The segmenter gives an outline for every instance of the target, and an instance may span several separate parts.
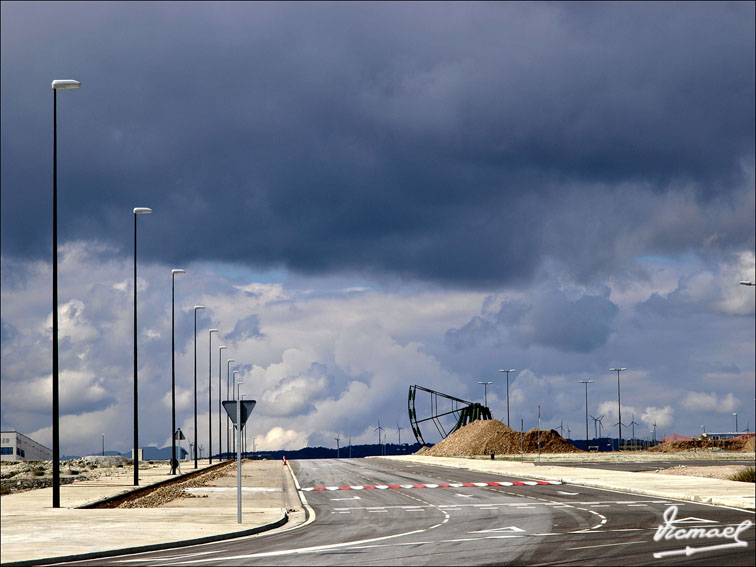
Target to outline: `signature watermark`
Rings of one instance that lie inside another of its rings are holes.
[[[727,543],[694,547],[687,545],[684,549],[660,552],[652,554],[657,558],[678,555],[690,556],[697,553],[749,546],[747,541],[743,541],[738,537],[754,523],[746,519],[736,526],[729,526],[721,528],[709,527],[680,527],[675,524],[678,512],[678,507],[673,505],[666,510],[663,516],[665,523],[657,528],[654,538],[655,542],[673,540],[678,541],[724,539],[732,541]]]

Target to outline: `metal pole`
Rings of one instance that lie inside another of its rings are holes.
[[[235,390],[235,385],[236,375],[240,372],[235,370],[232,374],[232,388],[231,392],[233,397]],[[231,427],[232,435],[232,441],[234,448],[236,445],[236,428],[234,428],[232,423]]]
[[[227,413],[226,427],[227,439],[226,447],[230,457],[232,447],[231,443],[231,438],[229,429],[231,422],[230,418]],[[227,382],[226,399],[229,400],[233,398],[233,392],[229,398],[230,368],[230,363],[235,361],[233,359],[227,359]]]
[[[222,414],[221,416],[222,406],[221,402],[222,396],[221,376],[222,366],[222,350],[226,349],[226,346],[219,346],[219,360],[218,383],[218,411],[219,449],[219,460],[223,459],[222,458]]]
[[[175,434],[176,430],[175,421],[175,339],[174,335],[175,321],[175,310],[174,306],[175,292],[175,275],[172,271],[172,354],[172,431],[171,438],[172,442],[171,463],[171,473],[172,475],[176,474],[176,457]]]
[[[618,382],[618,417],[619,415],[618,424],[619,430],[618,447],[618,451],[620,450],[622,438],[621,408],[620,385],[620,372],[628,369],[626,368],[613,368],[609,371],[617,372]]]
[[[581,380],[578,382],[585,384],[585,414],[586,436],[586,451],[588,450],[589,440],[588,417],[589,417],[588,410],[588,405],[587,386],[589,383],[593,383],[593,380]]]
[[[241,435],[237,435],[237,493],[238,507],[237,520],[240,525],[242,522],[242,495],[241,466]],[[241,412],[241,400],[239,395],[237,395],[237,427],[240,433],[242,425]],[[240,389],[241,382],[239,386]]]
[[[540,411],[541,407],[542,406],[538,405],[538,427],[537,431],[538,453],[538,461],[540,464]]]
[[[521,417],[521,463],[524,463],[524,446],[523,433],[524,421]]]
[[[510,424],[510,413],[509,392],[509,372],[507,372],[506,388],[507,398],[507,425],[509,428]]]
[[[106,455],[105,454],[105,435],[103,432],[102,437],[102,456]]]
[[[134,366],[133,370],[134,376],[133,392],[134,432],[133,431],[134,439],[133,443],[134,451],[133,459],[134,467],[134,486],[138,486],[139,481],[138,428],[138,372],[137,333],[137,215],[135,212],[134,217],[134,264],[133,268],[134,274],[133,293],[134,297],[133,304],[134,331],[133,352]]]
[[[195,441],[193,449],[194,455],[194,468],[198,469],[197,442],[196,444],[197,436],[197,342],[196,338],[197,324],[197,309],[195,306],[194,313],[194,441]]]
[[[211,373],[211,355],[212,349],[211,345],[212,341],[212,334],[219,331],[216,329],[209,329],[209,343],[208,366],[208,405],[209,403],[208,412],[208,430],[209,452],[209,464],[212,464],[212,418]]]
[[[53,479],[53,491],[52,504],[54,508],[60,508],[60,469],[59,460],[60,456],[59,441],[59,369],[58,346],[58,289],[57,282],[58,276],[57,243],[57,90],[53,88],[54,100],[54,118],[53,192],[53,269],[52,316],[53,320],[52,353],[52,427],[53,445],[52,452],[53,468],[52,473]]]

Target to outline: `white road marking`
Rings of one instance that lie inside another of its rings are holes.
[[[329,500],[334,501],[339,501],[356,500],[360,500],[360,497],[358,496],[352,496],[354,497],[342,498],[332,498]]]
[[[567,550],[576,550],[594,548],[612,546],[625,545],[629,545],[641,543],[645,543],[645,541],[634,541],[632,542],[624,542],[618,543],[604,544],[589,546],[575,547],[571,548],[567,548]]]
[[[577,495],[580,493],[574,492],[558,491],[557,490],[558,494],[567,495]]]
[[[168,561],[176,559],[181,559],[189,557],[196,557],[211,554],[223,553],[227,550],[216,550],[218,551],[213,551],[192,553],[179,555],[175,555],[166,557],[152,558],[130,559],[118,560],[114,563],[128,563],[135,562],[158,561]]]
[[[424,532],[426,529],[422,529],[403,533],[380,537],[341,543],[292,549],[233,556],[227,556],[220,558],[209,558],[185,562],[185,564],[216,561],[230,562],[234,560],[263,557],[270,557],[306,553],[310,553],[339,548],[348,547],[410,535]]]
[[[486,533],[491,533],[514,532],[525,532],[525,530],[515,526],[506,526],[508,527],[495,528],[470,532],[467,534]]]

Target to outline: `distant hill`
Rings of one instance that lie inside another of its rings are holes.
[[[287,459],[312,459],[337,458],[337,449],[322,447],[307,447],[299,450],[258,451],[256,456],[273,460],[280,459],[285,455]],[[412,444],[385,444],[382,448],[379,444],[365,445],[353,445],[351,448],[351,458],[360,458],[368,456],[378,456],[383,454],[390,455],[399,455],[412,454],[419,450],[421,446],[416,443]],[[348,445],[339,449],[338,453],[341,458],[350,458],[350,449]],[[254,454],[249,451],[244,455],[251,458]]]

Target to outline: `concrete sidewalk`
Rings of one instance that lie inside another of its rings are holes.
[[[642,495],[683,500],[753,510],[755,497],[755,488],[753,483],[686,476],[664,475],[648,473],[561,466],[536,466],[532,463],[522,463],[509,461],[408,455],[404,456],[370,457],[464,469],[474,471],[539,480],[561,481],[565,483]]]
[[[166,548],[251,534],[281,526],[288,521],[287,528],[305,521],[305,517],[289,469],[277,461],[244,461],[242,468],[242,524],[237,523],[236,465],[229,469],[229,474],[188,492],[189,497],[176,499],[155,508],[81,509],[77,507],[133,490],[133,476],[125,475],[104,477],[61,486],[61,508],[52,508],[52,489],[48,488],[7,495],[0,497],[0,561],[4,564],[30,564],[55,558],[77,559],[103,557],[117,550],[136,549],[144,550]],[[151,485],[170,478],[168,464],[161,464],[152,468],[140,469],[140,486]],[[183,473],[194,472],[193,465],[182,464]],[[207,461],[200,461],[200,468],[207,468]]]

